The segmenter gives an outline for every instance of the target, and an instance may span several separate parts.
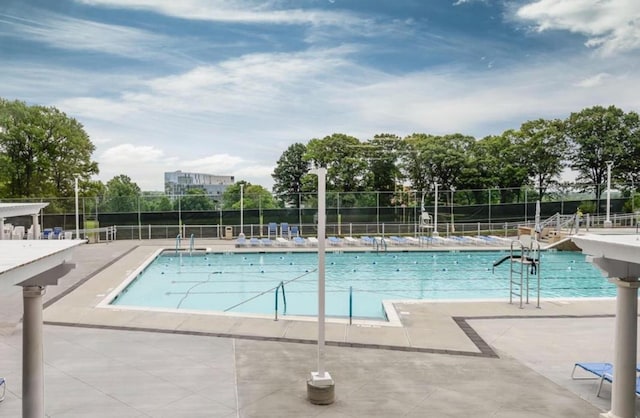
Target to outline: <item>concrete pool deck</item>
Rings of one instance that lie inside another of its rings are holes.
[[[575,361],[612,361],[612,351],[614,300],[570,301],[543,301],[540,310],[529,304],[523,309],[505,302],[424,303],[396,303],[402,326],[386,326],[373,322],[332,322],[327,324],[327,367],[336,381],[336,404],[324,407],[310,405],[305,399],[307,374],[316,368],[317,323],[311,321],[198,314],[98,308],[98,303],[159,246],[171,248],[175,241],[120,241],[82,246],[76,252],[77,269],[62,280],[59,286],[49,286],[45,312],[45,342],[46,408],[48,416],[94,416],[337,417],[444,416],[541,417],[545,416],[589,417],[609,408],[608,388],[599,399],[595,396],[596,382],[570,380],[571,370]],[[0,315],[0,371],[9,381],[8,397],[0,406],[0,416],[20,416],[20,289],[0,289],[2,300]],[[235,251],[232,242],[213,241],[197,245]]]

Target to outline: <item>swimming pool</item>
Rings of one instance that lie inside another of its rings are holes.
[[[160,254],[111,301],[111,305],[190,310],[217,311],[274,315],[275,289],[282,281],[285,290],[287,315],[313,316],[317,314],[317,253],[217,253],[176,255],[173,251]],[[509,262],[503,263],[492,272],[493,263],[510,253],[503,251],[448,251],[444,252],[338,252],[326,254],[326,312],[327,316],[344,317],[349,315],[350,287],[351,289],[353,317],[386,319],[382,300],[464,300],[509,299]],[[541,298],[555,298],[615,297],[615,289],[581,253],[548,251],[541,253]],[[279,288],[279,307],[281,316],[284,302]],[[535,275],[530,284],[536,286]]]

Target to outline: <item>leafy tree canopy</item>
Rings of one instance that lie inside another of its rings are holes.
[[[242,197],[242,205],[243,209],[274,209],[280,207],[271,193],[262,186],[258,185],[254,185],[245,181],[239,181],[227,188],[222,196],[223,208],[239,210],[241,207],[241,195]]]
[[[2,168],[0,172],[0,195],[8,197],[64,197],[73,196],[75,179],[79,179],[81,185],[87,184],[91,176],[98,173],[98,164],[90,158],[95,148],[83,127],[79,122],[53,107],[29,106],[23,102],[0,99],[0,160]]]

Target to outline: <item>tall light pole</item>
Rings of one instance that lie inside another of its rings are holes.
[[[75,238],[80,240],[79,229],[79,199],[78,195],[79,191],[78,186],[78,179],[76,176],[75,181],[75,189],[74,187],[75,193],[75,216],[76,230],[76,234]],[[35,232],[35,227],[34,229],[34,234]]]
[[[604,228],[612,228],[612,223],[610,219],[610,205],[611,183],[611,170],[613,165],[613,161],[607,161],[607,198],[606,215],[606,219],[604,223]]]
[[[242,182],[240,185],[240,232],[238,236],[240,237],[244,237],[245,236],[243,232],[243,191],[244,185]]]
[[[433,234],[434,238],[439,236],[438,229],[438,190],[439,184],[436,182],[434,185],[435,192],[435,196],[434,217],[434,223]]]
[[[451,208],[451,232],[455,232],[454,213],[454,197],[455,187],[453,186],[450,187],[451,193],[451,202],[450,200]]]
[[[491,187],[489,187],[488,192],[488,214],[489,226],[489,230],[491,230]]]
[[[317,371],[311,373],[310,378],[307,382],[307,386],[308,398],[311,403],[318,404],[330,404],[334,402],[335,392],[335,384],[329,373],[325,370],[324,359],[325,333],[325,258],[326,210],[326,168],[322,167],[311,170],[310,173],[318,175],[318,231],[317,235],[318,241],[318,336],[317,359]]]

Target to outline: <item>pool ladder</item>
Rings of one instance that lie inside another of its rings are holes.
[[[277,287],[275,289],[275,319],[273,320],[277,321],[278,319],[278,302],[279,298],[278,297],[279,290],[281,287],[282,291],[283,305],[284,305],[283,314],[286,315],[287,306],[285,290],[283,281],[281,281]]]
[[[181,247],[181,242],[182,238],[181,234],[179,234],[176,236],[176,240],[175,251],[177,257],[178,252]]]
[[[512,304],[514,295],[519,298],[520,309],[523,309],[523,298],[525,298],[525,303],[529,305],[530,278],[530,274],[536,274],[537,278],[537,284],[536,288],[537,296],[537,303],[536,308],[540,308],[540,245],[538,241],[532,240],[528,246],[520,241],[512,241],[510,251],[510,290],[509,303]],[[520,254],[516,254],[519,250]]]
[[[382,247],[385,252],[387,251],[387,244],[384,238],[380,238],[378,243],[378,238],[374,238],[373,241],[374,247],[376,252],[379,252],[381,247]]]
[[[189,251],[189,255],[191,255],[194,249],[195,243],[195,235],[193,234],[191,234],[190,238]]]
[[[286,315],[287,306],[285,290],[284,283],[282,280],[275,289],[275,316],[274,320],[278,322],[279,300],[279,289],[282,289],[282,296],[284,308],[283,310],[283,314]],[[349,288],[349,325],[352,325],[353,311],[353,288],[351,285]]]

